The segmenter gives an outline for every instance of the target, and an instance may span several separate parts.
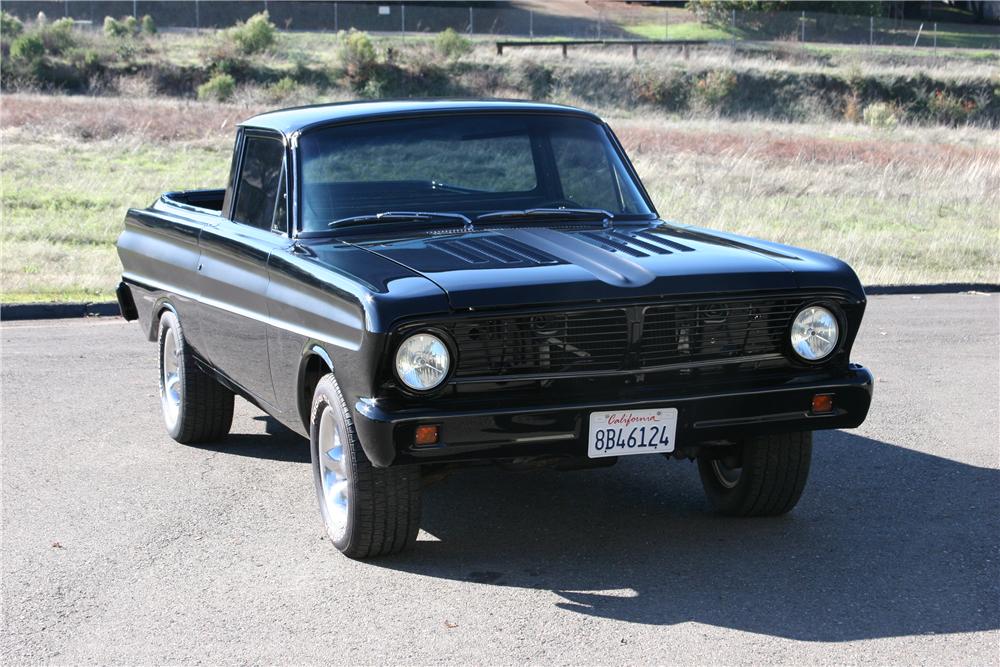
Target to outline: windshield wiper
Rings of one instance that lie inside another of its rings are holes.
[[[546,218],[559,217],[581,219],[595,219],[607,222],[613,221],[615,215],[603,209],[591,208],[530,208],[532,209],[519,210],[499,211],[487,213],[477,216],[476,221],[516,218],[528,219],[535,218]]]
[[[472,227],[472,222],[470,218],[460,213],[434,212],[408,211],[387,211],[378,213],[359,215],[335,220],[328,223],[328,227],[345,227],[372,223],[424,221],[438,219],[449,219],[460,220],[467,229]]]
[[[449,183],[432,180],[429,187],[433,190],[437,190],[445,192],[461,194],[481,194],[485,191],[478,189],[470,188]]]

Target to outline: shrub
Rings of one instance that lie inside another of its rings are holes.
[[[532,99],[540,100],[549,98],[555,86],[555,74],[551,66],[527,60],[520,68],[517,77],[517,84],[519,88],[526,89]]]
[[[207,82],[199,86],[197,90],[197,96],[199,100],[206,100],[225,101],[232,97],[236,84],[235,80],[231,75],[223,73],[217,73],[210,78]]]
[[[695,82],[691,92],[694,99],[707,109],[718,109],[736,88],[737,82],[736,76],[732,71],[718,70],[712,70],[698,78]]]
[[[41,37],[35,34],[24,34],[17,38],[11,46],[10,52],[12,59],[32,62],[41,59],[45,53],[45,47]]]
[[[892,105],[882,102],[878,102],[867,105],[864,109],[863,114],[864,122],[875,129],[890,131],[894,129],[898,124],[898,117],[895,109]]]
[[[352,28],[349,32],[340,31],[338,37],[340,42],[339,51],[339,58],[349,77],[354,81],[368,78],[377,61],[374,45],[366,32],[356,30]]]
[[[152,17],[147,14],[142,17],[141,24],[141,31],[147,35],[151,36],[157,34],[157,29],[154,21]]]
[[[669,70],[665,72],[643,68],[635,74],[633,80],[633,86],[636,98],[642,102],[675,111],[686,107],[690,93],[690,87],[682,72],[674,70]]]
[[[299,84],[291,77],[285,77],[270,85],[267,90],[268,96],[275,101],[280,101],[291,97],[297,93],[299,89]]]
[[[0,35],[6,38],[15,38],[23,33],[23,23],[16,17],[9,14],[3,10],[0,14]]]
[[[46,52],[51,54],[58,55],[67,51],[76,45],[77,40],[73,32],[74,21],[70,18],[61,18],[52,23],[39,28],[38,33],[44,45]]]
[[[130,32],[127,26],[122,22],[117,20],[110,16],[106,16],[103,25],[103,30],[106,36],[113,38],[123,38],[129,36]]]
[[[472,44],[469,39],[459,34],[450,27],[437,35],[435,39],[435,47],[440,54],[446,58],[456,59],[472,51]]]
[[[122,24],[129,36],[138,35],[140,28],[137,18],[133,16],[127,16],[122,19]]]
[[[274,44],[276,37],[276,26],[270,22],[268,12],[264,11],[253,16],[244,23],[238,23],[227,32],[228,37],[238,48],[242,53],[251,54],[264,51]]]

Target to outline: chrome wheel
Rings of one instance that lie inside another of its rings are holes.
[[[348,518],[349,498],[348,482],[346,472],[344,440],[332,408],[328,405],[324,405],[319,425],[317,442],[318,452],[322,510],[328,531],[334,540],[341,540],[346,530]]]
[[[182,386],[179,369],[180,364],[179,359],[181,352],[178,338],[173,327],[168,327],[164,333],[161,351],[161,384],[160,388],[162,408],[167,427],[172,430],[176,424],[180,410]]]
[[[718,482],[725,488],[730,489],[735,488],[739,481],[742,471],[742,467],[731,467],[727,465],[720,459],[713,459],[711,463],[712,469]]]

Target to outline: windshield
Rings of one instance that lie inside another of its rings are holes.
[[[384,121],[338,126],[305,133],[300,139],[303,231],[325,230],[333,221],[391,211],[416,211],[432,213],[459,213],[472,219],[489,212],[543,208],[582,208],[607,210],[618,219],[648,219],[652,213],[601,124],[583,118],[564,115],[502,115],[470,114]]]

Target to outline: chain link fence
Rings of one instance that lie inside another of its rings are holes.
[[[559,4],[560,13],[548,13],[545,5],[504,2],[371,2],[319,0],[250,0],[239,2],[219,0],[5,0],[3,9],[23,19],[32,19],[41,11],[51,19],[65,16],[100,27],[105,16],[150,15],[159,28],[223,28],[267,10],[273,22],[282,29],[332,31],[355,29],[379,33],[434,33],[450,28],[461,33],[518,37],[585,39],[629,39],[735,41],[768,41],[938,47],[1000,48],[1000,29],[997,25],[940,23],[875,16],[855,16],[809,12],[765,12],[735,11],[714,16],[711,21],[702,21],[683,8],[652,6],[607,0]]]

